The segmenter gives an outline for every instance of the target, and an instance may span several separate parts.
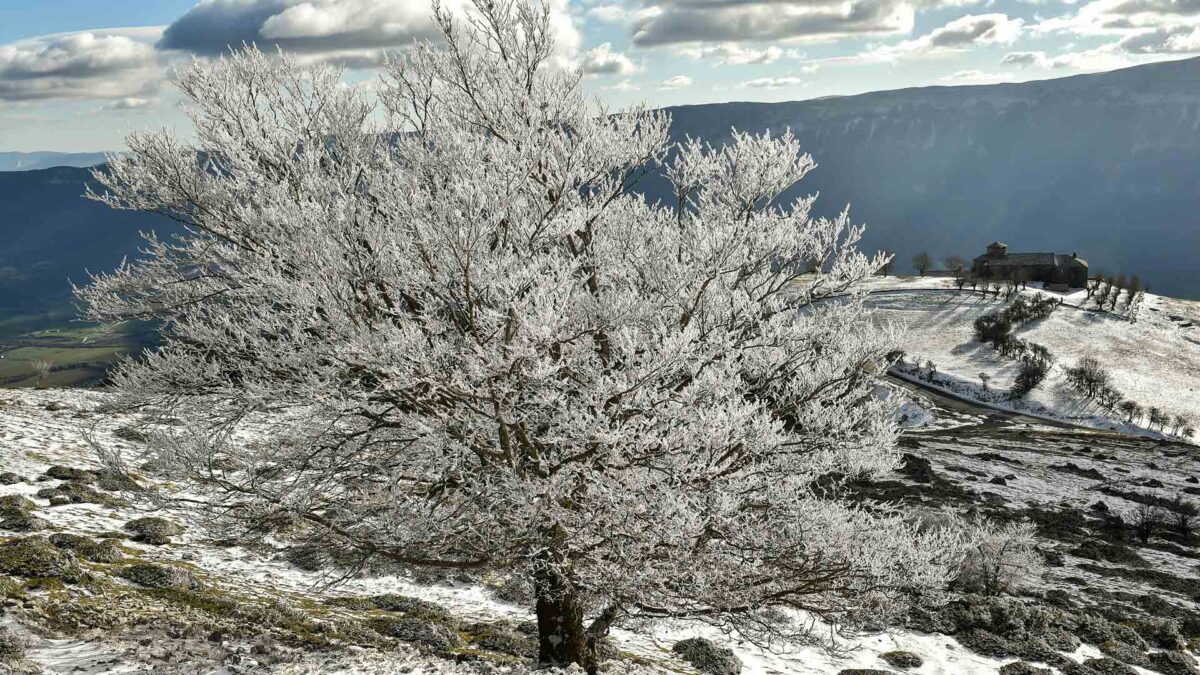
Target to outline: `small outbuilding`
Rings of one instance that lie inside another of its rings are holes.
[[[1009,253],[1007,245],[1000,242],[994,242],[988,245],[986,253],[973,259],[972,273],[980,279],[1032,281],[1042,282],[1048,290],[1064,291],[1074,288],[1086,288],[1088,276],[1088,263],[1074,253],[1070,255],[1044,252],[1030,253]]]

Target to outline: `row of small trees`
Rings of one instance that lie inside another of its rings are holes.
[[[1124,400],[1119,403],[1116,408],[1125,418],[1128,423],[1142,423],[1150,429],[1158,428],[1161,432],[1190,438],[1195,436],[1196,431],[1191,421],[1184,415],[1168,413],[1155,406],[1144,408],[1135,402]]]
[[[1122,393],[1112,383],[1111,375],[1094,356],[1089,355],[1080,358],[1076,365],[1065,370],[1066,380],[1071,387],[1084,396],[1095,401],[1110,414],[1118,412],[1124,417],[1127,423],[1158,430],[1163,433],[1190,438],[1195,436],[1195,428],[1189,419],[1183,415],[1169,413],[1156,406],[1144,407],[1134,401],[1125,399]]]
[[[1053,362],[1053,357],[1047,348],[1038,344],[1022,340],[1013,335],[1013,328],[1050,317],[1059,302],[1051,298],[1022,298],[1016,300],[1002,311],[979,317],[974,323],[976,338],[981,342],[990,344],[1004,356],[1019,362],[1019,370],[1009,395],[1015,399],[1023,398],[1044,381]],[[987,378],[981,373],[981,379],[986,387]]]
[[[1143,283],[1138,275],[1133,275],[1127,279],[1125,274],[1121,273],[1114,277],[1107,277],[1102,273],[1097,273],[1094,283],[1089,285],[1087,291],[1087,299],[1095,304],[1097,309],[1115,310],[1123,292],[1125,296],[1124,305],[1127,310],[1131,309],[1144,298],[1145,293],[1149,291],[1149,285]]]

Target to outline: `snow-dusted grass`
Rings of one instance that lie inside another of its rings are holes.
[[[856,647],[844,655],[832,655],[815,648],[780,648],[768,652],[702,625],[663,622],[637,630],[615,630],[613,637],[619,649],[650,662],[643,668],[619,663],[613,673],[693,673],[669,651],[679,639],[701,635],[731,646],[745,665],[743,674],[833,675],[846,668],[888,668],[879,654],[896,649],[911,650],[926,659],[922,667],[909,671],[921,675],[991,675],[1004,661],[973,654],[951,637],[900,631],[868,635],[846,647]],[[188,530],[176,543],[158,548],[125,541],[145,558],[187,562],[203,570],[215,582],[235,584],[240,591],[319,599],[328,595],[398,593],[437,602],[466,620],[532,619],[530,609],[497,600],[484,585],[472,582],[429,584],[399,574],[356,579],[334,589],[324,589],[320,573],[297,570],[272,552],[213,545],[187,513],[156,513],[188,524]],[[10,470],[32,480],[54,464],[82,467],[99,466],[80,432],[95,423],[97,441],[133,456],[137,445],[114,437],[112,431],[133,421],[132,416],[103,416],[93,411],[106,398],[103,394],[73,391],[0,392],[0,445],[7,450],[0,458],[0,470]],[[93,640],[62,639],[31,635],[30,659],[47,672],[147,672],[146,667],[130,656],[139,647],[99,637]],[[269,671],[284,673],[416,673],[432,675],[478,672],[468,667],[403,650],[384,653],[371,650],[351,649],[310,655],[298,662]],[[118,507],[78,504],[50,508],[38,498],[39,514],[59,530],[84,534],[116,529],[129,519],[147,514],[149,503]],[[28,482],[0,487],[0,494],[33,494]],[[69,409],[49,412],[44,405],[51,401],[65,402]],[[519,667],[496,672],[524,673],[526,669]]]
[[[1145,407],[1156,406],[1167,412],[1200,421],[1200,308],[1194,303],[1148,295],[1135,320],[1063,305],[1049,318],[1016,330],[1017,337],[1046,346],[1058,361],[1049,378],[1031,394],[1027,404],[1005,404],[1000,396],[982,396],[998,407],[1036,414],[1048,413],[1077,424],[1137,432],[1104,413],[1094,402],[1083,398],[1066,386],[1063,370],[1088,354],[1096,357],[1111,374],[1113,383],[1126,397]],[[982,392],[981,372],[989,376],[988,388],[1005,392],[1012,384],[1018,364],[975,340],[972,325],[978,317],[1002,310],[1007,303],[990,295],[956,291],[948,279],[938,279],[939,288],[926,279],[908,281],[896,280],[882,290],[907,292],[880,292],[870,298],[879,319],[904,326],[902,344],[910,364],[934,363],[941,377],[955,382],[954,390]],[[1064,296],[1067,303],[1083,302],[1083,291]],[[1026,293],[1043,293],[1032,288]]]

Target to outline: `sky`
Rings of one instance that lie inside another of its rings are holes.
[[[785,101],[916,86],[981,84],[1042,79],[1200,54],[1200,0],[542,0],[552,6],[561,60],[585,72],[585,86],[616,108],[642,102],[655,106],[732,101]],[[95,151],[123,149],[123,139],[132,129],[168,127],[187,133],[180,98],[171,85],[172,71],[194,58],[210,59],[243,42],[292,52],[311,62],[330,61],[346,67],[348,80],[372,79],[384,53],[401,50],[415,40],[431,39],[430,0],[0,0],[0,151]],[[469,0],[442,0],[448,9],[459,13]]]

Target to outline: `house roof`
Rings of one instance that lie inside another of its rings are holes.
[[[986,247],[989,248],[1000,247],[1007,248],[1007,244],[998,241],[994,241]]]
[[[1009,253],[1001,258],[979,256],[975,259],[986,262],[992,268],[1006,267],[1031,266],[1052,266],[1061,268],[1078,267],[1087,267],[1087,261],[1070,255],[1045,252],[1035,252],[1033,253]]]
[[[1087,267],[1088,265],[1087,261],[1074,255],[1056,254],[1056,264],[1061,267]]]

